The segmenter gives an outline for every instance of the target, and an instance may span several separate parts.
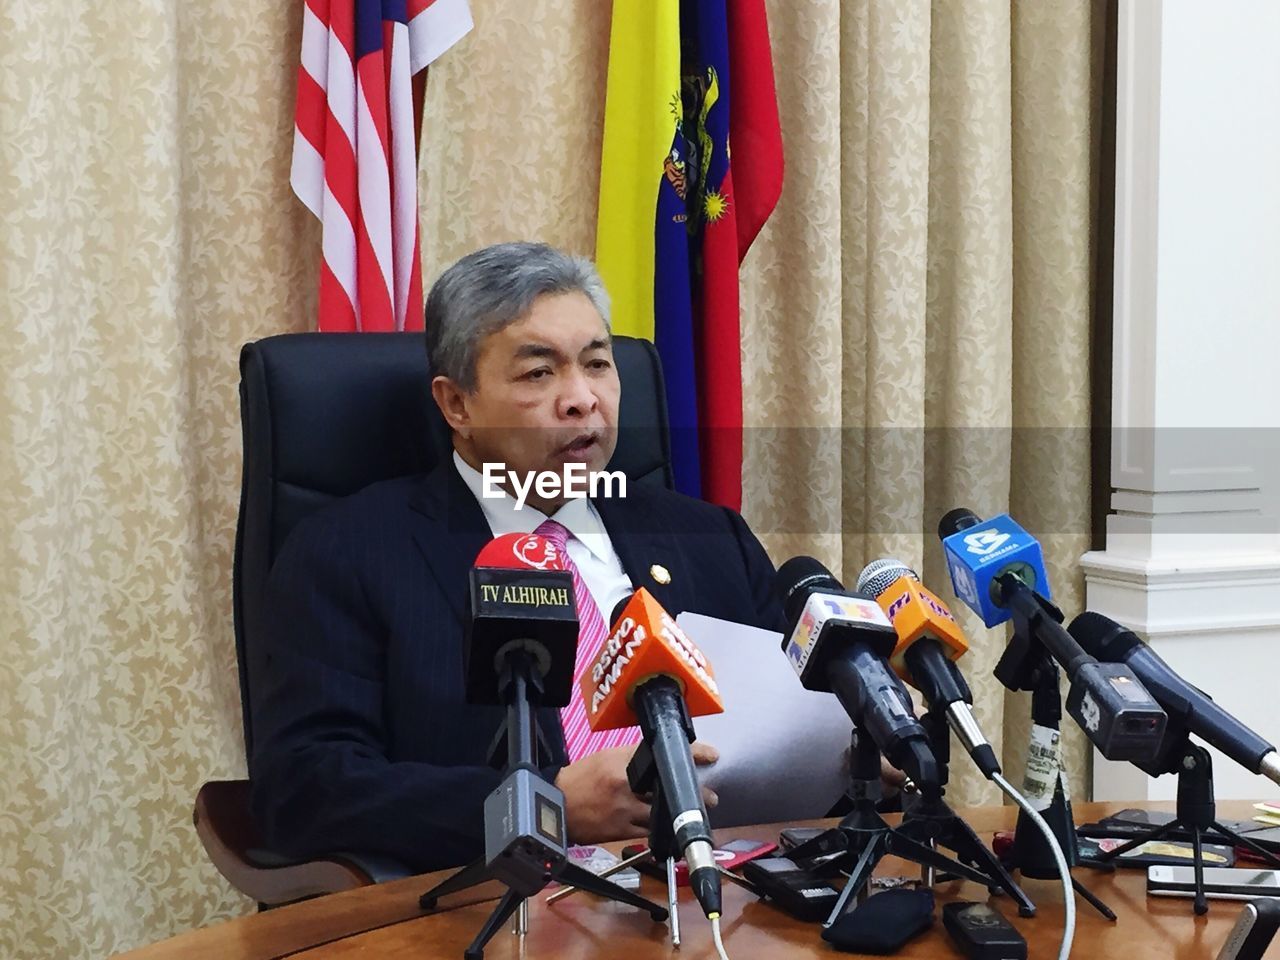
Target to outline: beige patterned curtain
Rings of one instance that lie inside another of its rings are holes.
[[[9,0],[0,13],[0,522],[4,534],[0,588],[0,958],[96,958],[249,908],[210,866],[191,826],[191,804],[201,781],[244,774],[230,600],[230,563],[239,487],[238,346],[249,338],[305,327],[314,301],[313,230],[288,190],[292,87],[299,39],[297,4],[237,5],[125,0],[58,11],[37,0]]]
[[[0,363],[0,524],[5,532],[0,581],[0,771],[0,957],[98,957],[251,909],[209,866],[189,821],[199,783],[244,773],[230,613],[230,566],[239,470],[236,351],[245,340],[311,325],[318,232],[287,186],[300,5],[292,0],[244,7],[123,0],[55,18],[33,0],[12,0],[0,17]],[[788,169],[782,202],[745,265],[743,354],[748,392],[746,513],[777,559],[812,552],[850,580],[871,557],[892,553],[944,584],[932,527],[945,507],[965,502],[986,513],[1010,507],[1048,542],[1059,599],[1072,611],[1082,598],[1075,559],[1088,544],[1087,437],[1087,385],[1095,14],[1078,2],[875,0],[820,4],[769,2]],[[422,166],[425,277],[475,246],[507,238],[539,238],[586,253],[592,251],[610,6],[600,0],[549,0],[533,5],[471,0],[478,29],[434,68],[428,85]],[[1003,639],[970,623],[969,673],[987,731],[1004,735],[1007,758],[1025,741],[1026,705],[1006,696],[989,674]],[[960,802],[995,799],[957,762],[953,792]],[[1074,740],[1070,765],[1083,775],[1083,748]]]
[[[937,520],[953,506],[970,506],[983,516],[1009,509],[1046,543],[1056,597],[1067,611],[1080,610],[1084,587],[1076,561],[1089,545],[1089,348],[1094,178],[1102,4],[1038,2],[861,0],[850,3],[770,6],[788,170],[781,205],[746,260],[743,379],[750,384],[744,510],[776,559],[811,551],[851,584],[870,559],[892,555],[911,565],[945,600],[953,598],[936,536]],[[1019,780],[1029,727],[1029,701],[1006,693],[991,673],[1006,639],[967,614],[961,618],[972,648],[964,663],[981,723]],[[958,756],[949,793],[960,803],[996,802],[1000,795]],[[1067,723],[1065,750],[1078,797],[1087,778],[1088,754],[1082,735]]]

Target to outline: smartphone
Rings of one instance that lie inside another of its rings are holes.
[[[1193,862],[1195,849],[1191,843],[1163,841],[1149,841],[1113,860],[1118,866],[1141,867],[1156,865],[1183,865]],[[1102,854],[1110,852],[1126,842],[1122,839],[1077,837],[1078,856],[1086,860],[1095,860]],[[1211,844],[1203,844],[1200,850],[1205,866],[1222,867],[1233,867],[1237,862],[1236,850],[1232,847]]]
[[[1155,811],[1132,808],[1127,808],[1104,818],[1101,822],[1104,823],[1137,826],[1150,829],[1173,821],[1174,814],[1161,811]]]
[[[778,845],[770,842],[745,839],[739,839],[727,843],[713,851],[718,866],[726,870],[733,870],[745,863],[771,854],[778,850]]]
[[[806,850],[803,860],[806,867],[815,869],[843,855],[847,848],[837,832],[821,828],[785,828],[780,833],[781,848],[791,856],[798,849],[821,837],[828,838],[824,842]]]
[[[1091,827],[1128,829],[1147,830],[1170,823],[1174,820],[1174,815],[1168,812],[1144,810],[1136,808],[1126,808],[1101,820],[1096,824],[1090,824]],[[1239,834],[1250,834],[1266,828],[1264,824],[1249,820],[1226,820],[1221,823],[1227,828]],[[1171,839],[1180,839],[1180,835],[1188,832],[1184,830],[1175,830]],[[1212,830],[1210,835],[1216,835]]]
[[[791,827],[780,830],[780,841],[783,851],[789,851],[827,832],[826,828],[802,827]]]
[[[777,845],[769,842],[746,839],[739,839],[728,842],[713,850],[713,856],[718,866],[726,870],[732,870],[745,863],[768,855],[777,850]],[[637,869],[646,874],[666,881],[666,864],[659,863],[650,858],[646,858],[635,865]],[[689,882],[687,864],[683,859],[676,861],[676,878],[677,886],[687,886]],[[625,846],[621,855],[625,860],[638,853],[644,848],[640,845]]]
[[[1218,868],[1208,867],[1203,870],[1205,895],[1210,898],[1251,900],[1260,897],[1280,897],[1280,871],[1243,868]],[[1187,897],[1193,896],[1195,883],[1194,868],[1189,866],[1157,866],[1148,867],[1147,891],[1149,895]]]
[[[767,901],[771,901],[782,910],[803,921],[818,921],[827,917],[839,898],[839,891],[825,878],[784,857],[770,857],[746,863],[743,868],[743,875]]]
[[[1261,960],[1280,926],[1280,901],[1268,899],[1259,899],[1247,903],[1216,960]]]
[[[571,845],[567,851],[567,860],[595,874],[599,875],[620,862],[619,858],[602,846],[594,845]],[[612,882],[626,889],[638,889],[640,885],[640,874],[633,868],[627,868],[612,874],[609,878]]]

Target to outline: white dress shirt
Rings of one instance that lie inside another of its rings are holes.
[[[593,503],[587,498],[568,499],[551,518],[564,526],[571,534],[567,542],[567,551],[608,626],[615,605],[633,592],[632,583],[623,568],[606,529]],[[455,466],[464,482],[478,501],[494,537],[510,533],[531,533],[549,517],[527,502],[518,510],[515,500],[504,492],[500,497],[488,498],[483,496],[483,479],[481,473],[466,463],[455,450],[452,456]]]

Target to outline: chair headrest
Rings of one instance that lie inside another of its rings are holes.
[[[420,332],[352,335],[308,333],[275,336],[244,345],[241,354],[241,413],[244,448],[243,477],[233,576],[234,602],[242,700],[249,703],[245,652],[262,620],[262,587],[279,548],[298,521],[324,504],[382,480],[429,472],[453,451],[448,427],[431,397],[424,338]],[[630,482],[673,486],[664,388],[657,351],[648,341],[616,336],[613,351],[622,387],[618,444],[608,469],[625,472]],[[251,745],[246,712],[246,742]]]

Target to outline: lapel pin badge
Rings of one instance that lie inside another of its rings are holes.
[[[665,586],[671,582],[671,574],[665,566],[659,564],[655,564],[650,567],[649,572],[653,580],[657,583]]]

